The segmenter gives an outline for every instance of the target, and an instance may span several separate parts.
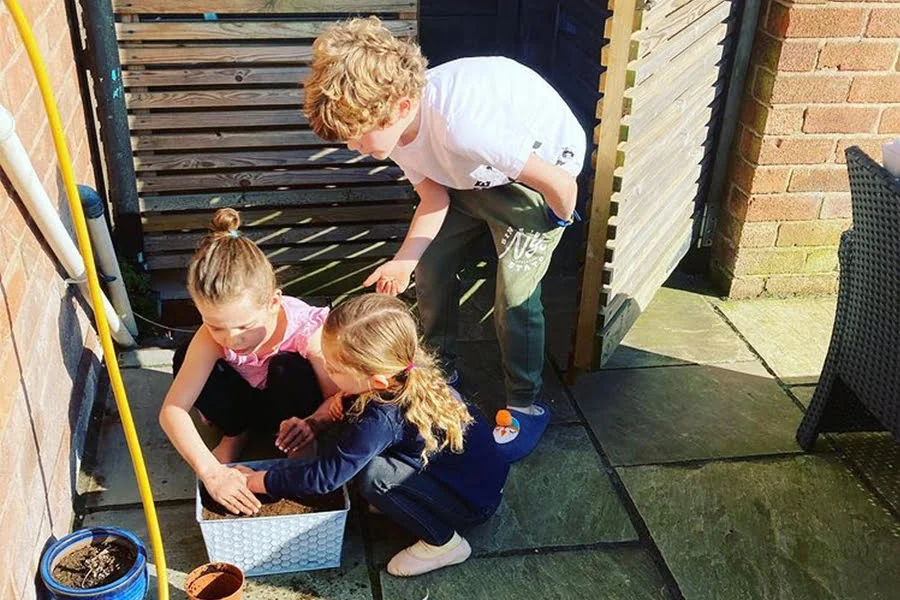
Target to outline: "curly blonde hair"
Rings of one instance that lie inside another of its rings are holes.
[[[261,305],[271,299],[277,288],[276,277],[270,261],[253,241],[240,234],[239,229],[241,222],[238,212],[230,207],[216,211],[211,224],[211,232],[203,238],[191,260],[188,270],[187,287],[193,300],[211,304],[217,304],[233,301],[248,293]]]
[[[346,141],[358,138],[367,132],[391,124],[396,104],[404,97],[419,99],[424,88],[427,62],[417,44],[393,36],[376,16],[365,18],[356,18],[331,26],[314,41],[310,75],[305,84],[305,115],[316,134],[329,141]]]
[[[433,356],[421,347],[414,319],[402,300],[383,294],[366,294],[341,303],[328,314],[323,330],[323,343],[334,349],[333,356],[341,367],[367,377],[382,375],[391,378],[389,389],[361,394],[347,413],[351,418],[359,416],[370,401],[398,405],[407,421],[414,424],[425,443],[422,456],[426,465],[430,456],[448,447],[454,452],[462,453],[464,432],[473,419],[466,406],[448,385]]]

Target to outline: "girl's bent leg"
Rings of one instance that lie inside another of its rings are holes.
[[[253,410],[255,410],[259,391],[252,387],[242,376],[223,360],[217,361],[197,399],[194,406],[204,419],[219,429],[224,436],[235,437],[247,430]],[[176,375],[182,366],[187,348],[187,344],[176,350],[173,359],[173,375]]]
[[[266,429],[277,429],[282,420],[295,416],[304,418],[312,414],[320,406],[324,399],[314,368],[306,358],[295,352],[284,352],[276,355],[269,361],[266,388],[263,393],[266,397],[267,409],[259,413],[265,422],[259,425]]]
[[[471,549],[467,541],[457,533],[456,528],[483,520],[458,498],[454,492],[425,472],[420,471],[401,461],[380,456],[372,460],[360,473],[357,478],[361,494],[373,507],[420,538],[417,542],[396,554],[387,565],[388,573],[397,576],[413,576],[463,562],[471,555]]]
[[[457,530],[484,520],[483,515],[477,514],[452,491],[425,471],[420,471],[399,460],[388,457],[378,456],[365,466],[357,476],[358,487],[364,499],[386,516],[429,544],[436,546],[442,546],[451,540]]]

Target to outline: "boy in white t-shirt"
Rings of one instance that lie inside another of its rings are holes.
[[[393,37],[376,17],[337,24],[321,35],[313,45],[312,72],[305,85],[306,115],[315,132],[325,139],[345,142],[349,148],[379,159],[394,159],[421,197],[405,239],[394,259],[375,270],[364,283],[386,294],[402,294],[415,271],[417,301],[427,343],[438,350],[452,384],[456,376],[456,344],[459,291],[458,271],[466,251],[482,236],[490,235],[498,258],[495,321],[502,356],[509,412],[500,411],[494,435],[500,450],[511,463],[529,454],[537,444],[550,418],[548,406],[540,402],[544,356],[544,323],[540,284],[565,227],[572,222],[577,194],[576,178],[583,165],[587,137],[574,115],[554,89],[536,73],[511,59],[492,57],[459,59],[429,70],[416,44]]]

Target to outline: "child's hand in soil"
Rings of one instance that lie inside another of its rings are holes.
[[[247,484],[247,475],[236,468],[220,465],[201,476],[202,482],[212,499],[219,503],[234,514],[244,514],[250,516],[256,514],[261,506],[260,502],[249,488]]]
[[[265,482],[264,484],[266,471],[256,471],[248,467],[241,465],[236,465],[234,468],[246,476],[247,486],[254,494],[266,494]]]
[[[296,417],[292,417],[283,421],[280,426],[278,434],[275,441],[275,445],[282,451],[289,455],[304,447],[315,438],[315,432],[312,426],[304,419]]]

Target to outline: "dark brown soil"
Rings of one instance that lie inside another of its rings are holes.
[[[202,520],[211,520],[245,518],[294,515],[342,510],[344,506],[343,492],[339,490],[320,496],[312,496],[294,499],[284,499],[278,500],[266,495],[256,495],[262,504],[260,511],[253,517],[248,517],[244,515],[235,515],[209,497],[204,488],[201,487]]]
[[[83,589],[98,588],[113,582],[125,575],[134,564],[137,557],[135,549],[115,541],[100,541],[79,549],[64,555],[54,567],[52,573],[52,577],[61,584],[72,588]]]

